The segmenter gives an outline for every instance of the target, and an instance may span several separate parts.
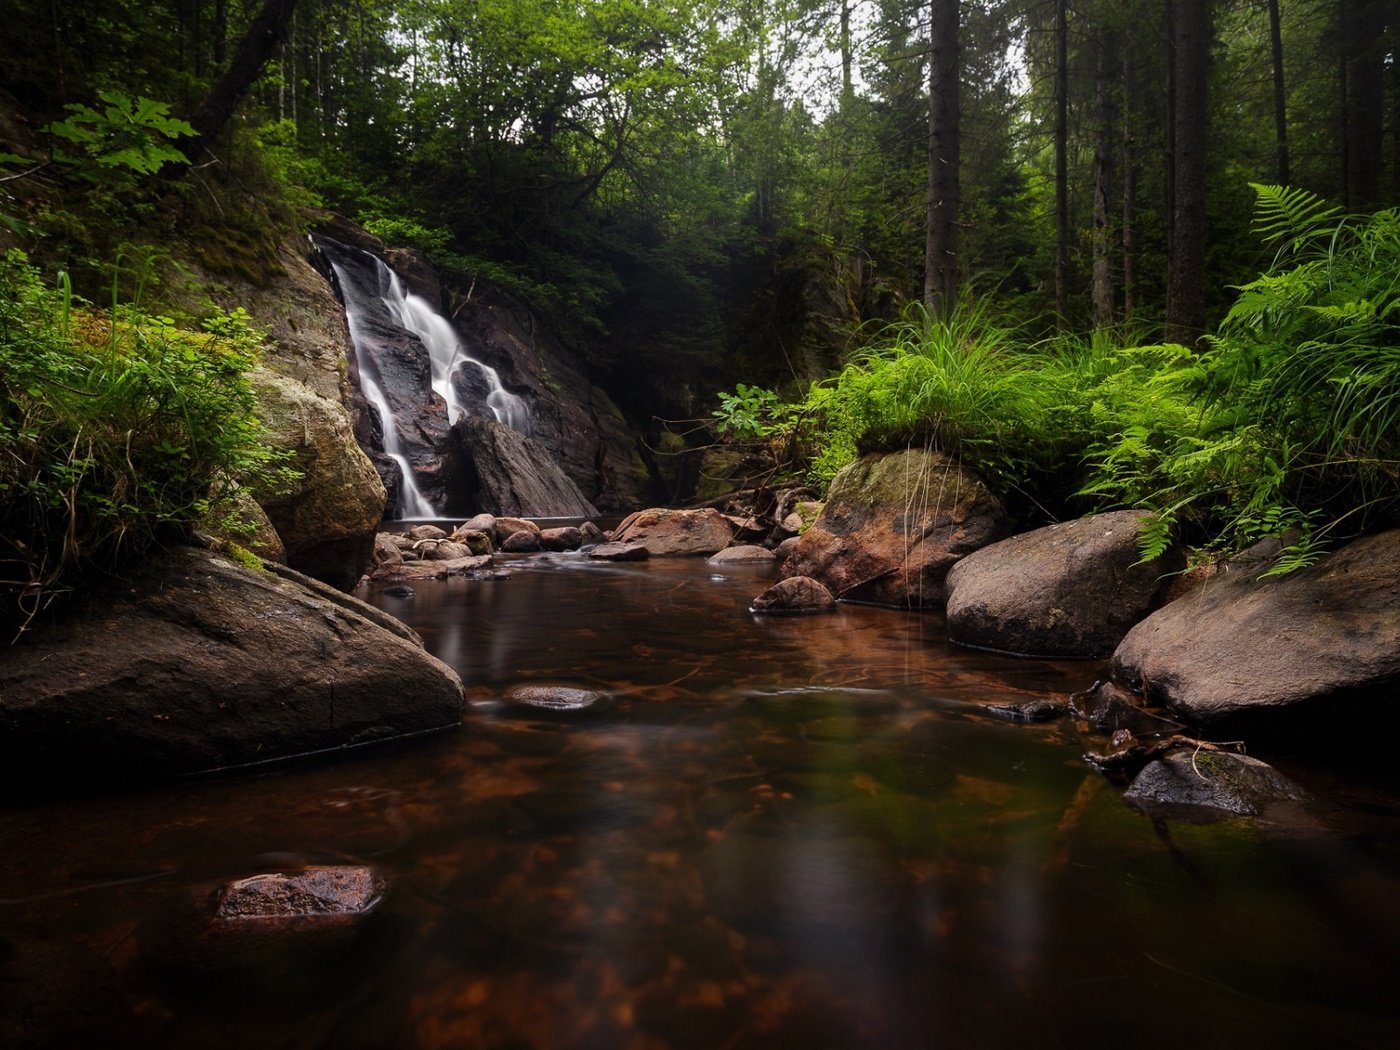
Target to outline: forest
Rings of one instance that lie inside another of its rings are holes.
[[[634,420],[710,418],[720,434],[821,482],[861,449],[924,439],[959,452],[1035,518],[1114,504],[1157,508],[1162,531],[1228,547],[1287,530],[1306,564],[1315,544],[1391,521],[1396,504],[1400,350],[1392,314],[1400,239],[1400,72],[1394,59],[1400,8],[1393,0],[931,0],[700,0],[696,2],[511,0],[8,1],[3,57],[7,143],[0,145],[0,223],[39,273],[63,273],[67,293],[97,303],[144,298],[151,313],[205,322],[213,307],[179,276],[182,254],[254,281],[273,263],[277,238],[329,208],[394,244],[422,250],[444,271],[506,288],[560,334]]]

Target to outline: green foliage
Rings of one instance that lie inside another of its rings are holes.
[[[775,391],[739,383],[733,393],[723,392],[719,394],[720,406],[710,414],[716,419],[715,430],[722,435],[730,435],[741,438],[759,438],[770,435],[791,419],[791,407],[784,405]]]
[[[1185,412],[1165,413],[1124,426],[1118,439],[1099,448],[1099,476],[1089,490],[1160,510],[1163,522],[1214,537],[1229,550],[1268,536],[1289,536],[1290,552],[1275,572],[1301,567],[1319,555],[1323,539],[1343,537],[1386,520],[1400,503],[1400,233],[1400,213],[1393,209],[1366,216],[1346,216],[1308,192],[1258,185],[1257,227],[1278,253],[1271,269],[1243,287],[1205,355],[1180,355],[1176,366],[1152,377]]]
[[[66,119],[49,124],[46,130],[54,136],[79,148],[78,155],[58,153],[55,158],[76,166],[81,176],[94,182],[113,180],[115,171],[155,174],[168,162],[188,163],[187,158],[172,144],[178,137],[195,135],[194,130],[187,122],[170,117],[169,104],[140,96],[133,98],[117,91],[99,90],[97,96],[105,104],[100,111],[84,104],[71,104],[65,107],[69,114]]]
[[[246,372],[256,363],[261,337],[241,310],[215,317],[201,334],[178,330],[168,318],[145,316],[125,307],[116,317],[75,308],[67,288],[47,289],[23,254],[13,249],[0,264],[0,583],[0,622],[22,623],[57,596],[109,572],[161,540],[182,537],[199,517],[219,507],[240,483],[258,480],[274,485],[285,479],[284,454],[266,444]]]

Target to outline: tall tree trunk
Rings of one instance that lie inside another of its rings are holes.
[[[1063,329],[1067,323],[1069,308],[1069,220],[1067,162],[1068,140],[1068,69],[1067,0],[1057,0],[1055,12],[1055,91],[1054,162],[1056,246],[1055,259],[1055,294],[1057,327]]]
[[[1343,0],[1343,34],[1346,69],[1346,165],[1347,206],[1354,209],[1368,209],[1378,205],[1383,161],[1384,74],[1386,58],[1384,43],[1385,5],[1377,0]]]
[[[1136,311],[1137,257],[1135,145],[1133,135],[1134,117],[1133,66],[1131,56],[1133,45],[1130,40],[1123,63],[1122,173],[1122,242],[1123,316],[1125,322],[1131,322]]]
[[[1175,0],[1175,122],[1174,206],[1173,233],[1170,245],[1166,313],[1166,338],[1192,346],[1203,332],[1205,319],[1205,237],[1207,81],[1211,30],[1209,0]]]
[[[924,303],[935,316],[946,318],[952,314],[957,299],[957,225],[960,202],[959,167],[960,163],[959,36],[959,0],[931,0],[930,23],[927,213],[924,294]]]
[[[213,45],[213,57],[215,68],[222,68],[226,57],[226,48],[228,28],[228,13],[227,0],[216,0],[214,7]]]
[[[1175,208],[1176,152],[1177,71],[1176,60],[1176,10],[1177,0],[1167,0],[1165,7],[1165,33],[1168,46],[1168,59],[1166,63],[1166,82],[1165,167],[1165,234],[1169,253],[1174,237]]]
[[[853,99],[854,95],[852,65],[853,61],[851,28],[852,0],[839,0],[839,42],[842,78],[842,86],[841,103],[843,107]]]
[[[1094,328],[1104,328],[1113,324],[1115,300],[1112,259],[1113,249],[1113,234],[1110,210],[1111,187],[1113,180],[1113,153],[1117,115],[1111,85],[1112,71],[1118,66],[1116,33],[1102,30],[1097,41],[1095,77],[1095,134],[1093,178],[1092,280],[1090,287]]]
[[[296,4],[297,0],[266,0],[238,45],[228,67],[216,82],[190,121],[197,133],[188,153],[196,161],[222,131],[250,87],[260,74],[284,37]]]
[[[1277,169],[1277,177],[1280,185],[1287,186],[1291,182],[1285,87],[1284,61],[1279,4],[1278,0],[1267,0],[1271,42]]]

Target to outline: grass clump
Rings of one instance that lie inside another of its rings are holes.
[[[202,334],[178,330],[168,318],[146,316],[128,307],[104,314],[77,306],[66,286],[47,288],[21,251],[11,250],[0,263],[0,624],[20,627],[54,599],[111,573],[160,542],[184,537],[202,515],[218,511],[239,484],[257,480],[274,485],[285,479],[284,454],[266,444],[247,374],[257,360],[261,339],[241,311],[215,316]]]

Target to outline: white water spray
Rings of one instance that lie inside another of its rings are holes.
[[[475,365],[485,377],[489,391],[486,401],[497,421],[528,434],[530,418],[524,399],[504,389],[496,369],[471,357],[465,350],[450,323],[423,298],[406,290],[397,274],[379,261],[379,271],[383,302],[396,324],[418,336],[429,352],[431,364],[432,388],[446,403],[449,423],[455,423],[463,411],[453,381],[454,374],[465,364]]]

